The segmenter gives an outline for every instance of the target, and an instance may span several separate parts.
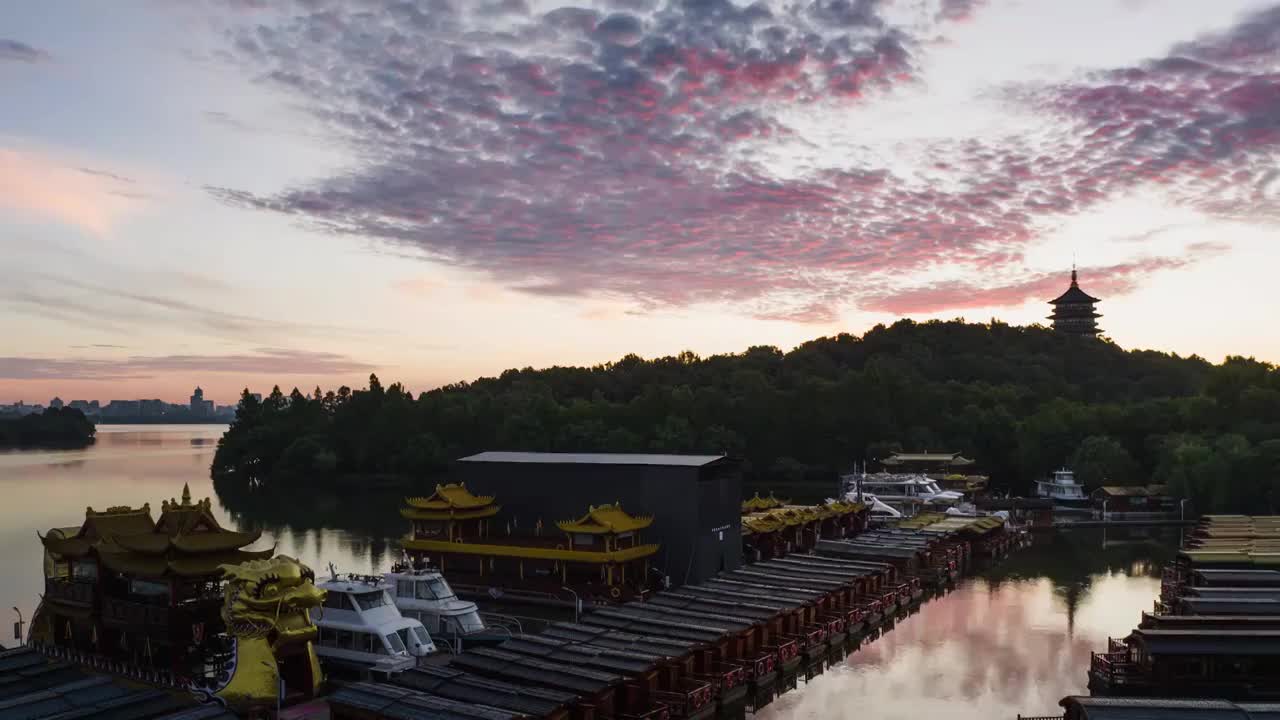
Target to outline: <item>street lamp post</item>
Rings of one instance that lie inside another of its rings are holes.
[[[1185,506],[1188,501],[1187,497],[1180,500],[1180,519],[1185,522],[1186,517],[1185,514]]]
[[[24,621],[22,613],[20,609],[15,606],[12,608],[18,616],[18,620],[15,626],[15,640],[17,640],[20,646],[25,644],[23,637],[23,631]]]
[[[561,589],[566,591],[573,595],[574,599],[574,620],[575,624],[579,622],[581,610],[581,601],[579,595],[572,589],[563,585]]]

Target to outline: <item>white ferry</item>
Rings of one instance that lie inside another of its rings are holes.
[[[415,565],[405,561],[393,566],[391,572],[384,574],[384,583],[401,613],[405,616],[420,621],[434,638],[447,645],[452,652],[459,652],[466,646],[497,644],[512,637],[508,627],[489,627],[474,602],[460,600],[442,574],[436,569],[421,563]]]
[[[1050,499],[1057,505],[1069,509],[1077,509],[1088,504],[1089,500],[1083,485],[1076,480],[1073,471],[1064,468],[1054,472],[1052,478],[1048,480],[1036,480],[1038,497]]]
[[[319,631],[315,650],[331,674],[353,676],[363,679],[382,679],[415,667],[420,659],[436,652],[436,646],[421,621],[403,616],[390,596],[386,583],[382,577],[351,575],[339,577],[330,565],[331,579],[316,585],[327,592],[324,604],[311,610],[311,616]]]

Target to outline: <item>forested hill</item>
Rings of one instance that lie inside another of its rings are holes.
[[[1167,482],[1203,509],[1261,511],[1280,502],[1280,373],[1273,365],[1235,357],[1222,364],[1150,351],[1126,351],[1109,342],[1065,337],[1039,327],[903,321],[865,333],[816,339],[784,354],[775,347],[753,347],[742,353],[701,358],[691,353],[649,360],[632,355],[599,367],[508,370],[499,377],[452,385],[413,396],[396,383],[385,387],[373,376],[366,390],[281,394],[278,389],[260,403],[246,394],[234,423],[220,443],[212,470],[222,483],[244,487],[385,475],[421,478],[443,471],[450,459],[483,450],[725,452],[744,458],[748,483],[778,488],[825,478],[894,449],[959,451],[977,460],[996,488],[1025,492],[1031,480],[1069,463],[1091,484]]]

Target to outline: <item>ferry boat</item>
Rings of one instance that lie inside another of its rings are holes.
[[[348,574],[340,578],[330,565],[331,579],[316,585],[327,592],[323,606],[311,610],[312,619],[319,630],[315,648],[330,675],[353,677],[357,679],[385,679],[416,666],[419,659],[435,653],[437,648],[421,621],[403,616],[390,596],[386,582],[382,577]]]
[[[1055,505],[1055,510],[1078,510],[1085,509],[1089,502],[1089,498],[1085,491],[1084,486],[1076,480],[1073,471],[1064,468],[1054,472],[1050,480],[1036,480],[1038,497],[1052,500]]]
[[[460,600],[440,571],[421,562],[415,564],[405,560],[392,566],[392,571],[384,574],[385,585],[401,615],[420,621],[435,641],[442,642],[454,653],[461,652],[464,648],[479,645],[496,645],[512,637],[510,627],[489,627],[474,602]]]

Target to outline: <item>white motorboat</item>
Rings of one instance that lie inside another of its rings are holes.
[[[311,616],[319,630],[315,651],[331,672],[385,678],[416,666],[420,658],[436,653],[436,647],[424,625],[417,619],[403,616],[389,594],[386,581],[382,577],[352,575],[338,576],[330,566],[332,578],[316,585],[327,592],[323,606],[312,609]]]
[[[844,498],[849,501],[860,502],[869,507],[869,516],[872,521],[881,521],[894,520],[903,518],[903,513],[881,501],[873,494],[863,492],[860,498],[858,492],[848,492]]]
[[[385,584],[397,607],[404,616],[420,621],[435,639],[448,645],[453,652],[458,652],[465,646],[496,644],[512,637],[509,628],[488,626],[474,602],[459,599],[439,570],[423,564],[414,565],[406,561],[394,565],[391,572],[384,574]]]
[[[940,510],[963,501],[963,492],[942,490],[936,481],[924,475],[878,473],[850,475],[843,477],[846,491],[872,495],[878,500],[904,515],[913,516],[927,505]]]

